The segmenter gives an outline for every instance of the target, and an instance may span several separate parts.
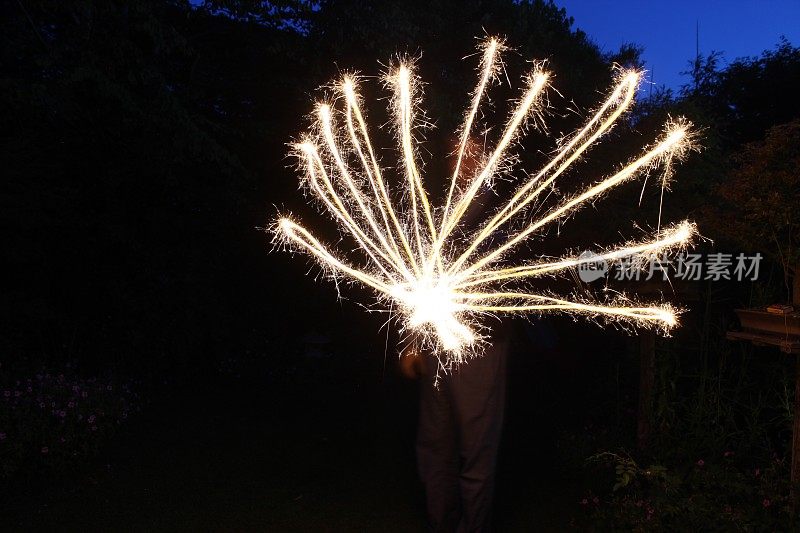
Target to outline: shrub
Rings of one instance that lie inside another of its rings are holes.
[[[80,376],[68,366],[55,370],[43,367],[31,372],[20,372],[15,376],[6,370],[0,375],[0,479],[9,478],[23,470],[43,468],[57,468],[65,466],[77,459],[95,453],[99,446],[133,413],[140,409],[140,400],[133,383],[106,378]]]

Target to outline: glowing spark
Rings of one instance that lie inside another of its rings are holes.
[[[388,79],[395,93],[392,102],[404,176],[403,198],[393,198],[369,137],[354,77],[345,76],[338,87],[345,103],[343,112],[326,103],[317,106],[315,132],[294,147],[305,168],[307,185],[364,254],[368,264],[360,267],[329,251],[310,232],[288,218],[279,219],[277,232],[289,243],[311,255],[332,275],[342,274],[375,290],[382,301],[396,304],[407,328],[422,334],[445,360],[444,364],[463,361],[470,347],[480,346],[482,317],[491,313],[568,312],[668,330],[677,324],[677,311],[668,304],[644,306],[622,296],[611,302],[599,302],[586,297],[534,293],[523,283],[536,277],[561,275],[583,264],[627,258],[637,261],[687,245],[698,234],[695,224],[685,221],[658,232],[651,240],[624,244],[588,258],[574,256],[522,265],[502,265],[504,255],[554,221],[563,219],[611,189],[661,166],[668,173],[673,160],[682,158],[693,144],[689,124],[682,120],[666,124],[663,137],[616,172],[563,201],[535,220],[528,221],[514,232],[500,231],[502,226],[523,219],[526,206],[531,205],[620,118],[632,103],[641,77],[639,72],[622,72],[607,99],[583,127],[564,142],[549,162],[538,172],[525,179],[509,199],[475,232],[464,231],[464,216],[489,181],[508,166],[508,152],[519,139],[529,119],[537,114],[551,76],[538,65],[526,79],[526,88],[496,144],[474,175],[464,177],[464,159],[480,104],[497,71],[504,42],[493,38],[484,43],[479,78],[461,129],[454,170],[442,209],[432,206],[415,158],[414,122],[416,78],[411,65],[401,63]],[[336,127],[342,114],[346,126]]]
[[[475,117],[479,109],[481,100],[487,85],[490,81],[496,70],[496,57],[498,49],[502,48],[502,43],[496,39],[492,38],[487,42],[481,64],[482,68],[482,75],[478,86],[474,92],[470,111],[467,115],[464,125],[462,129],[456,164],[451,180],[451,184],[449,189],[442,219],[442,224],[448,219],[452,198],[461,168],[462,163],[472,127]],[[444,233],[444,226],[440,229]]]

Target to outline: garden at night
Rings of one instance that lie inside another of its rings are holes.
[[[800,531],[800,22],[800,6],[790,1],[678,2],[645,8],[648,3],[563,0],[372,1],[364,0],[13,0],[0,7],[0,226],[3,235],[0,344],[0,529],[7,531],[749,531]]]

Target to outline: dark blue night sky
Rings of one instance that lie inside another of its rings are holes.
[[[633,43],[644,47],[646,66],[656,86],[664,85],[677,91],[687,79],[679,73],[688,69],[688,62],[695,57],[699,37],[699,51],[706,55],[713,51],[724,52],[723,63],[745,56],[757,56],[764,50],[773,49],[783,35],[796,47],[800,42],[800,0],[667,0],[663,1],[641,0],[554,0],[557,5],[566,9],[568,15],[574,18],[574,28],[582,29],[606,52],[616,51],[622,43]],[[200,5],[203,0],[189,0],[194,5]]]
[[[646,68],[652,72],[654,84],[676,89],[687,80],[678,73],[687,70],[688,63],[696,54],[696,30],[699,25],[699,48],[702,55],[717,51],[724,52],[724,60],[729,61],[744,56],[757,56],[764,50],[774,48],[783,34],[794,46],[800,44],[800,0],[681,0],[665,1],[631,0],[556,0],[556,4],[565,8],[575,22],[574,27],[582,29],[605,51],[616,51],[622,43],[634,43],[645,47]]]

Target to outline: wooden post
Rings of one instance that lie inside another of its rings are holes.
[[[655,375],[655,334],[650,331],[645,331],[640,334],[640,373],[637,430],[637,448],[641,451],[645,449],[649,443],[652,432],[652,416],[654,397]]]
[[[794,495],[794,486],[800,479],[800,355],[795,355],[796,360],[795,379],[795,391],[793,421],[792,442],[791,469],[790,478]]]
[[[795,392],[793,418],[792,447],[791,464],[791,472],[790,477],[793,496],[795,486],[800,480],[800,354],[795,355]],[[800,268],[799,264],[794,271],[792,302],[796,309],[800,306]]]
[[[794,333],[791,338],[788,329],[784,335],[769,328],[760,327],[756,324],[752,324],[750,331],[730,331],[725,335],[730,340],[744,340],[760,346],[769,345],[777,347],[783,352],[795,356],[795,390],[792,433],[791,460],[791,469],[790,474],[791,488],[790,497],[792,520],[792,530],[795,530],[794,526],[797,512],[800,507],[800,492],[796,491],[794,487],[800,487],[800,342]],[[800,309],[800,263],[794,267],[792,290],[792,303],[796,311]]]

